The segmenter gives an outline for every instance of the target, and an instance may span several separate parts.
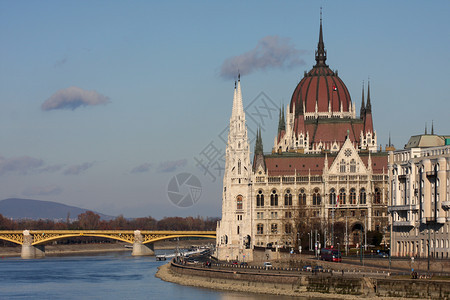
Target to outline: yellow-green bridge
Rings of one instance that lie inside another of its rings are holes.
[[[40,258],[45,256],[45,244],[49,242],[71,237],[102,237],[122,241],[133,245],[132,255],[137,256],[150,255],[154,255],[153,243],[161,240],[185,237],[198,237],[216,239],[216,231],[167,231],[113,230],[23,230],[25,231],[16,230],[14,231],[0,231],[0,240],[4,240],[21,245],[22,245],[21,257],[26,259],[33,258]]]

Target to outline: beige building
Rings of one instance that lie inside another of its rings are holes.
[[[391,197],[388,209],[392,226],[391,238],[392,256],[408,256],[427,257],[429,253],[434,258],[449,258],[450,248],[450,173],[450,137],[440,136],[432,134],[426,134],[411,137],[403,150],[389,152],[389,169],[390,191]]]

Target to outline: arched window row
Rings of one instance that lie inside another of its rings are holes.
[[[365,188],[361,188],[358,193],[355,188],[350,188],[348,195],[345,188],[341,188],[338,193],[334,187],[329,190],[328,201],[329,205],[344,205],[348,204],[352,205],[361,204],[367,204],[367,193]],[[311,194],[311,205],[318,206],[322,204],[322,196],[319,188],[314,188]],[[293,191],[290,188],[284,191],[284,206],[290,206],[294,205],[294,198],[296,198]],[[264,198],[265,200],[264,191],[258,190],[256,197],[256,207],[260,208],[265,206]],[[306,190],[302,188],[298,192],[298,205],[306,205],[307,195]],[[270,206],[278,206],[279,195],[276,189],[272,189],[270,196]],[[382,198],[381,190],[376,187],[373,197],[373,204],[381,204]]]

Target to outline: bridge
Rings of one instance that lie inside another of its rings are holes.
[[[133,245],[132,256],[154,255],[153,243],[161,240],[185,237],[195,237],[216,239],[216,231],[167,231],[113,230],[26,230],[22,231],[20,230],[6,231],[4,230],[0,232],[0,240],[3,240],[22,245],[21,257],[25,259],[45,257],[45,244],[49,242],[71,237],[99,237],[122,241]]]

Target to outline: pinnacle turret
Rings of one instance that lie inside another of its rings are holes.
[[[371,107],[370,92],[370,80],[368,83],[368,87],[367,102],[366,109],[365,107],[366,113],[371,113]]]
[[[365,107],[364,92],[364,83],[363,81],[362,90],[362,99],[360,113],[360,118],[362,119],[364,117],[365,113]]]

